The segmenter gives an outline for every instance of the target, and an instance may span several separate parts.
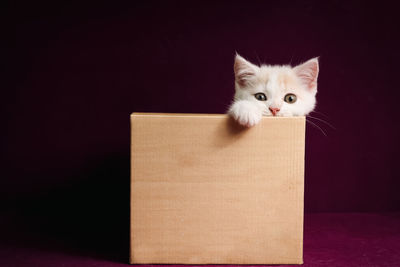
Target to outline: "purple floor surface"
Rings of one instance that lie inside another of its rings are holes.
[[[321,213],[317,214],[306,214],[305,219],[304,246],[304,266],[344,266],[348,267],[359,266],[400,266],[400,213]],[[128,254],[128,244],[121,245],[115,244],[116,249],[111,249],[104,252],[104,248],[97,250],[86,245],[79,246],[79,242],[75,242],[75,247],[71,247],[70,243],[63,244],[62,240],[54,240],[48,237],[41,238],[40,234],[25,233],[21,228],[18,234],[8,231],[7,241],[0,246],[0,266],[39,266],[43,267],[50,266],[127,266]],[[112,244],[106,247],[110,248],[114,247]],[[10,238],[15,235],[16,239]]]

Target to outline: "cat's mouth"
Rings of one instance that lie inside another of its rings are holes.
[[[285,115],[281,114],[275,114],[275,115],[271,113],[267,112],[266,112],[262,114],[264,115],[262,116],[276,117],[282,117]]]

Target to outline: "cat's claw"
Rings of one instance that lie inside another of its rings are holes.
[[[255,125],[261,120],[261,116],[258,116],[254,114],[250,113],[247,114],[243,114],[238,117],[237,120],[240,124],[244,126],[251,127]]]
[[[261,112],[256,108],[253,105],[241,102],[237,102],[230,108],[229,113],[238,123],[242,125],[247,127],[251,127],[255,125],[261,120],[262,116]]]

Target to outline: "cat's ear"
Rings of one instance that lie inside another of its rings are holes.
[[[258,67],[249,62],[242,57],[238,54],[236,54],[235,59],[234,66],[235,80],[240,86],[244,86],[248,84],[252,78],[254,78],[256,74]]]
[[[295,67],[294,66],[294,70],[296,74],[300,80],[306,87],[309,91],[316,92],[317,88],[317,81],[319,70],[319,68],[318,57],[310,59],[306,62]]]

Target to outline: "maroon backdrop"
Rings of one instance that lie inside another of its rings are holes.
[[[147,2],[120,4],[111,3],[81,4],[39,3],[9,4],[6,19],[8,32],[3,53],[7,68],[2,88],[1,106],[3,118],[0,191],[2,215],[9,214],[3,220],[42,238],[79,238],[80,247],[92,248],[101,229],[103,239],[119,244],[128,239],[129,211],[129,116],[132,111],[162,112],[225,113],[233,95],[233,59],[236,51],[253,62],[264,62],[272,64],[297,64],[312,57],[321,56],[317,113],[312,115],[331,123],[335,129],[316,119],[309,119],[325,130],[327,137],[310,124],[307,128],[305,208],[309,212],[338,211],[394,211],[400,208],[398,164],[399,134],[398,120],[400,95],[398,65],[400,61],[398,26],[400,22],[396,7],[380,1],[378,6],[361,1],[232,1],[151,3]]]

